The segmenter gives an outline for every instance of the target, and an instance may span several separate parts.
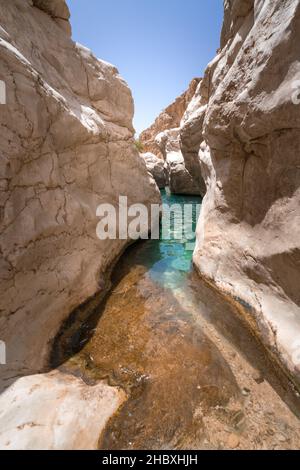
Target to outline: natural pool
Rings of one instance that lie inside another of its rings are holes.
[[[174,208],[170,215],[171,225],[167,216],[163,217],[159,240],[150,240],[140,245],[138,249],[134,250],[134,254],[135,262],[147,268],[148,274],[152,280],[165,288],[173,289],[182,288],[188,272],[192,270],[192,257],[195,244],[195,235],[197,223],[201,208],[202,198],[194,196],[183,196],[170,194],[168,188],[162,191],[162,203],[170,209]]]
[[[128,399],[106,426],[105,432],[99,438],[99,447],[103,449],[143,449],[218,448],[235,447],[245,440],[245,447],[259,448],[259,444],[252,443],[258,433],[277,425],[272,421],[276,420],[281,424],[286,406],[276,393],[280,393],[285,401],[291,401],[288,386],[282,384],[262,348],[243,325],[233,308],[199,279],[192,266],[192,245],[185,238],[175,239],[172,235],[179,229],[175,222],[181,214],[177,211],[173,217],[173,224],[167,231],[171,239],[141,241],[130,247],[121,258],[112,274],[112,288],[104,300],[95,298],[76,311],[54,344],[52,363],[56,368],[59,364],[64,372],[76,374],[92,385],[99,380],[106,380],[110,385],[122,387],[126,392]],[[201,203],[201,198],[185,196],[175,196],[163,191],[163,203],[180,205],[191,204],[195,207]],[[276,408],[276,417],[270,418],[263,414],[253,413],[253,403],[248,400],[248,389],[256,405],[262,400],[262,410],[269,413],[268,406],[272,402]],[[253,367],[258,368],[264,377],[259,385],[250,377]],[[198,216],[195,209],[191,220],[187,221],[195,229]],[[271,434],[263,440],[272,448]],[[279,411],[283,406],[282,417]]]

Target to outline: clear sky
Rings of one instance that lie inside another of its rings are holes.
[[[135,102],[135,118],[134,122],[137,133],[148,127],[162,110],[184,91],[193,77],[202,76],[208,62],[213,59],[218,48],[223,14],[223,0],[67,0],[71,13],[71,20],[73,31],[73,39],[90,48],[96,56],[115,65],[132,90]]]

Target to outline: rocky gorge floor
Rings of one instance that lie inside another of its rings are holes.
[[[124,402],[112,416],[99,437],[98,448],[105,449],[295,449],[300,446],[300,397],[284,374],[271,362],[262,346],[243,323],[238,311],[201,280],[191,267],[190,256],[177,243],[148,241],[132,247],[124,254],[114,271],[112,289],[105,299],[99,303],[94,299],[74,316],[73,321],[62,331],[55,344],[52,362],[62,373],[74,375],[93,387],[100,381],[106,381],[110,386],[121,388],[126,395]]]

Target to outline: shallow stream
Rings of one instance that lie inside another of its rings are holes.
[[[156,449],[291,448],[300,445],[300,430],[297,416],[300,412],[299,398],[286,378],[269,360],[264,349],[244,324],[235,308],[199,279],[192,266],[192,246],[184,239],[162,239],[137,242],[128,249],[117,264],[112,277],[112,288],[104,300],[95,298],[76,311],[56,340],[51,364],[66,372],[78,375],[91,385],[99,380],[106,380],[110,385],[122,387],[126,391],[128,399],[107,425],[105,431],[99,438],[99,447],[103,449]],[[200,198],[184,196],[172,196],[163,191],[163,201],[168,204],[201,204]],[[193,211],[193,229],[198,215]],[[171,235],[177,230],[172,226]]]

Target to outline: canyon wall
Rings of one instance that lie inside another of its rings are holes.
[[[158,157],[163,158],[163,156],[160,148],[155,141],[157,135],[162,132],[170,129],[179,127],[182,118],[188,105],[193,97],[200,79],[195,77],[190,83],[188,89],[164,110],[160,114],[152,125],[141,133],[140,137],[140,141],[143,147],[143,151],[152,153]]]
[[[267,347],[273,356],[285,369],[299,386],[300,382],[300,142],[300,55],[299,51],[300,29],[300,0],[224,0],[225,12],[220,54],[209,64],[204,79],[207,103],[199,101],[198,110],[200,115],[198,132],[200,144],[201,171],[205,178],[207,189],[198,228],[198,241],[194,256],[194,262],[201,275],[211,283],[238,303],[245,318]],[[207,107],[203,116],[203,105]]]
[[[153,162],[155,157],[164,159],[166,163],[165,167],[167,172],[167,183],[172,193],[177,194],[199,195],[204,196],[206,191],[205,183],[201,175],[200,161],[198,156],[201,140],[198,134],[199,121],[198,114],[199,95],[202,96],[201,79],[194,78],[191,82],[186,92],[179,97],[167,108],[160,114],[151,127],[143,132],[140,137],[140,142],[145,152],[142,156],[147,161],[146,155],[148,154],[148,162],[151,154]],[[148,164],[148,169],[154,177],[153,169],[153,165]],[[195,138],[192,133],[196,133],[196,147],[195,144]],[[157,183],[162,179],[156,179]]]
[[[167,165],[165,161],[157,156],[150,152],[140,154],[143,159],[144,159],[147,169],[152,177],[153,177],[159,189],[164,189],[168,184],[168,174]]]
[[[0,30],[0,78],[6,89],[6,103],[0,105],[1,179],[0,204],[1,218],[0,248],[1,252],[0,271],[0,340],[6,343],[7,366],[1,366],[1,376],[9,377],[41,371],[46,363],[50,343],[63,321],[74,308],[105,287],[107,271],[128,243],[128,239],[100,241],[96,235],[97,218],[96,211],[100,203],[112,203],[118,212],[119,194],[128,196],[128,204],[139,203],[149,204],[160,201],[160,195],[134,145],[133,114],[133,102],[131,92],[114,66],[98,59],[87,49],[71,40],[68,8],[64,0],[0,0],[0,15],[2,24]]]

